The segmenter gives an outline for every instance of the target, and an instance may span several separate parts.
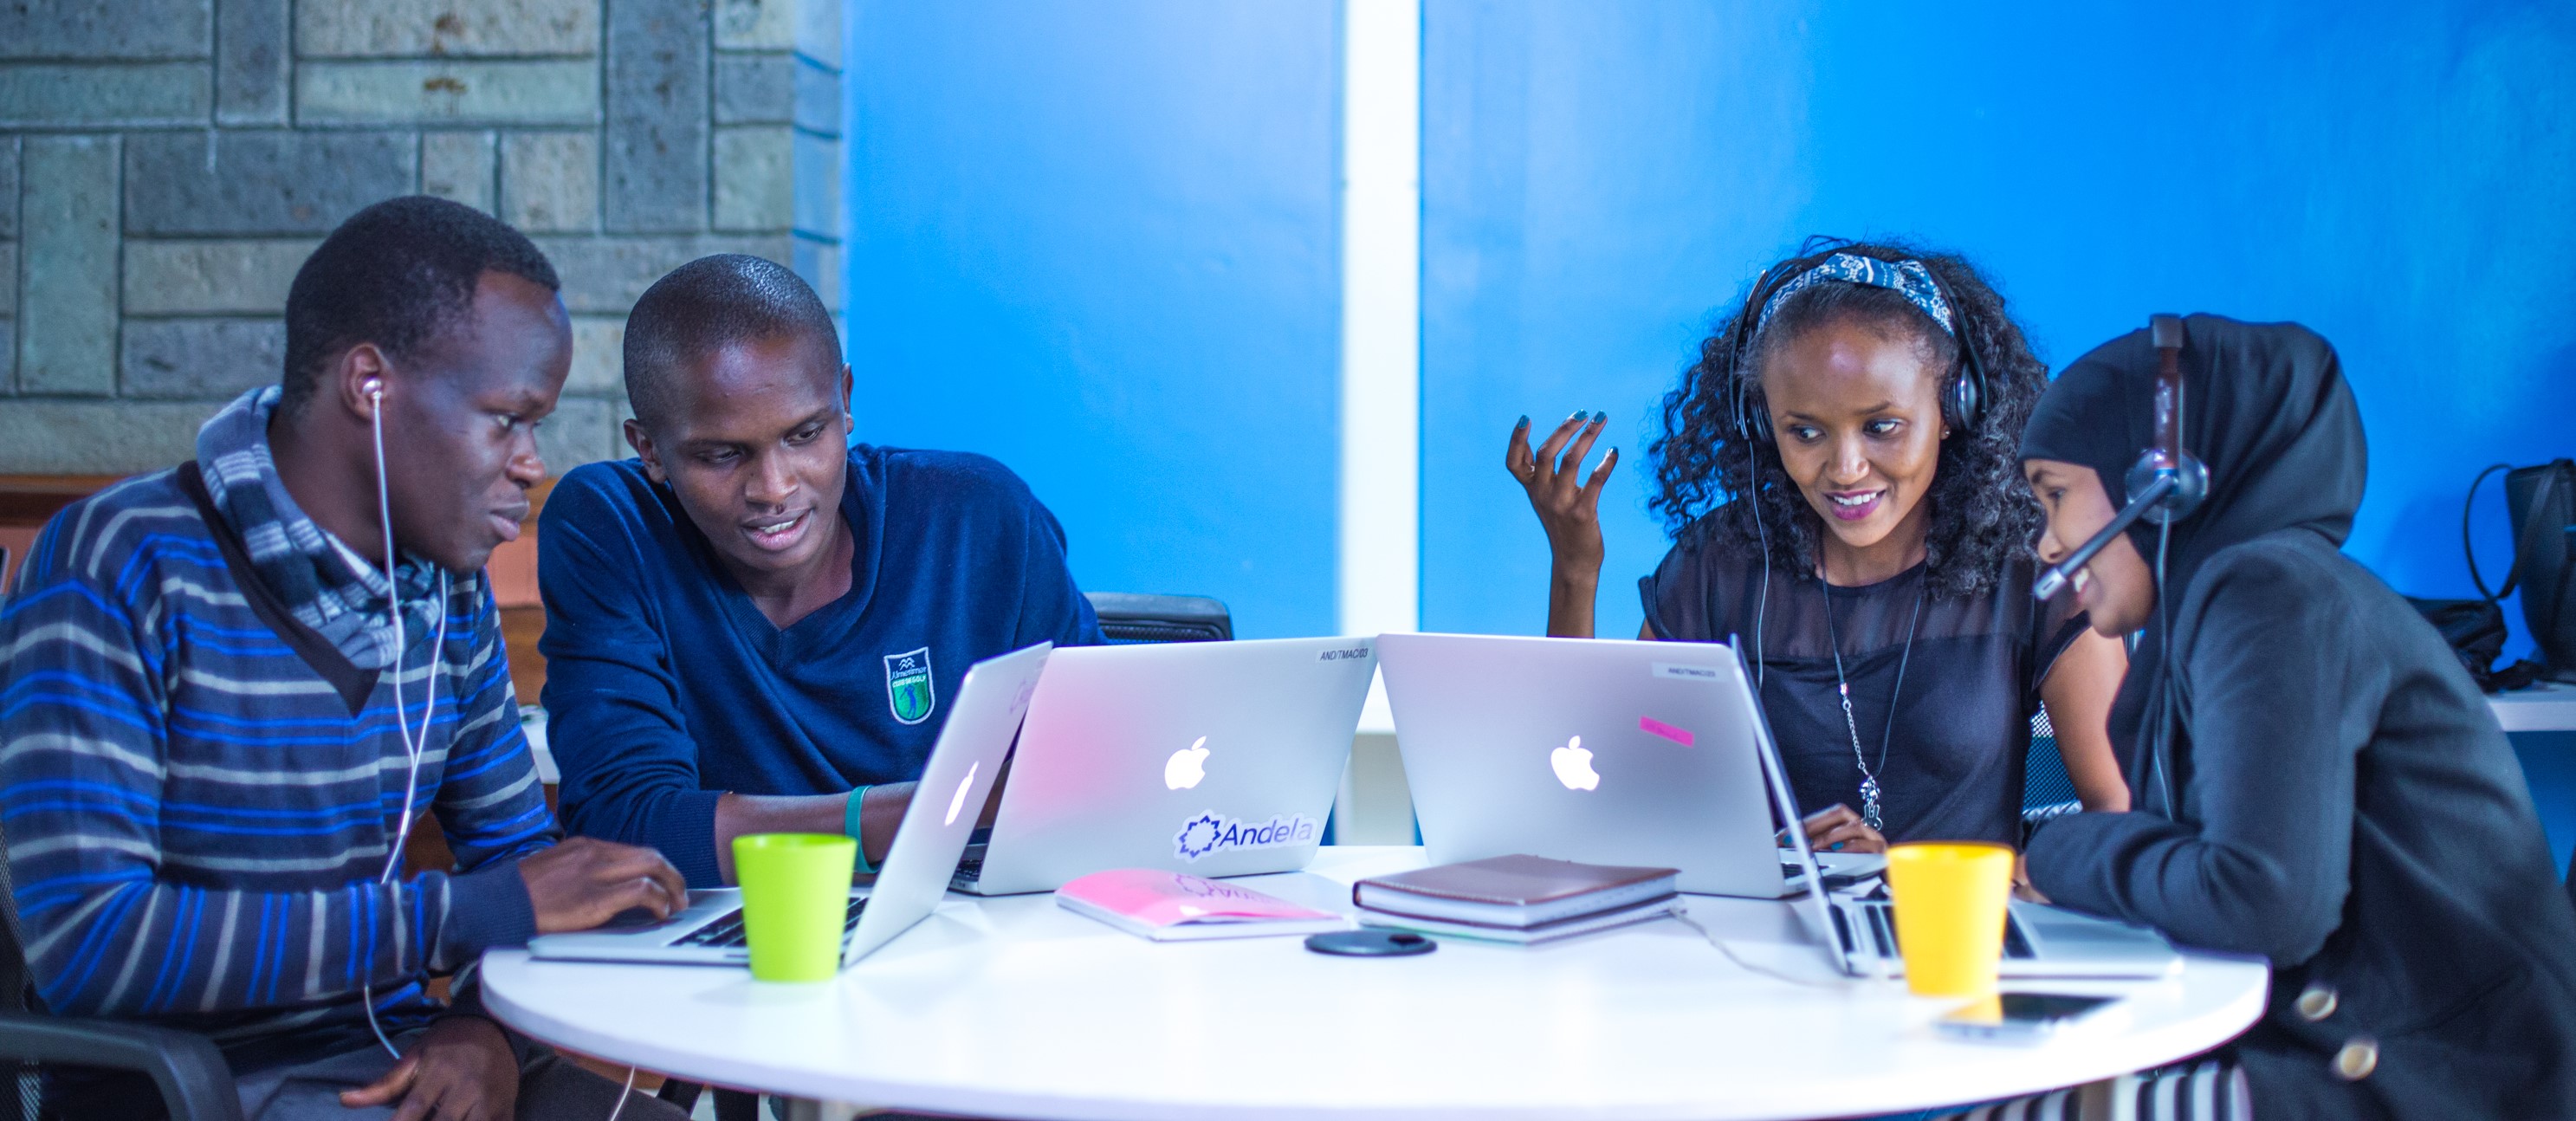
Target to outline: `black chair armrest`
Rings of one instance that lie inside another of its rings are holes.
[[[64,1065],[141,1072],[153,1078],[173,1121],[241,1121],[242,1115],[234,1075],[218,1049],[204,1036],[146,1025],[60,1018],[33,1014],[0,1014],[0,1062]]]

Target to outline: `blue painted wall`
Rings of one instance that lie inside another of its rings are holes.
[[[2576,732],[2519,733],[2511,737],[2542,822],[2563,877],[2567,872],[2571,856],[2571,845],[2576,845]]]
[[[1891,3],[1532,4],[1426,0],[1424,71],[1424,626],[1536,634],[1544,621],[1545,541],[1499,460],[1512,419],[1606,408],[1627,455],[1605,504],[1609,546],[1601,613],[1603,634],[1632,634],[1640,618],[1633,587],[1666,546],[1643,510],[1650,415],[1707,328],[1760,268],[1812,232],[1909,236],[1969,253],[1997,281],[2053,366],[2165,309],[2303,321],[2337,343],[2370,429],[2372,483],[2349,550],[2406,592],[2468,595],[2457,530],[2461,492],[2480,466],[2576,453],[2576,158],[2576,9],[2562,3],[2393,2],[2268,7],[2213,3],[1922,5]],[[2508,555],[2501,503],[2491,491],[2478,538],[2495,574]]]
[[[1227,600],[1245,637],[1330,633],[1334,622],[1339,286],[1337,215],[1338,6],[1328,0],[1261,2],[1045,0],[999,5],[855,1],[850,9],[847,67],[847,300],[859,438],[872,442],[981,451],[1014,467],[1066,525],[1075,573],[1085,589],[1200,593]]]

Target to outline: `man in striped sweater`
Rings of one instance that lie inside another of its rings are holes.
[[[0,810],[15,912],[37,1000],[55,1014],[134,1019],[206,1033],[225,1051],[251,1118],[605,1116],[623,1092],[480,1016],[470,969],[484,949],[598,924],[631,907],[666,915],[686,897],[681,877],[653,850],[579,839],[560,844],[519,725],[484,559],[513,535],[542,469],[532,429],[552,409],[569,367],[570,335],[553,268],[516,230],[453,202],[406,197],[352,216],[301,267],[288,298],[284,384],[248,392],[204,425],[192,463],[123,482],[59,513],[40,535],[0,621]],[[133,1116],[152,1107],[131,1082],[63,1077],[53,1090],[72,1115]],[[458,867],[399,879],[405,822],[422,810],[438,815]],[[462,970],[453,1007],[425,993],[430,976]],[[660,1102],[636,1100],[626,1117],[677,1116]]]

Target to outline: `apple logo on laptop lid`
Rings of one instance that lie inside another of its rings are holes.
[[[1566,745],[1550,751],[1549,762],[1557,780],[1569,790],[1589,791],[1598,787],[1600,777],[1592,766],[1593,753],[1581,746],[1581,737],[1571,736]]]
[[[1203,762],[1210,752],[1205,746],[1207,736],[1200,736],[1190,747],[1176,752],[1168,758],[1164,772],[1164,779],[1168,788],[1174,790],[1194,788],[1205,776]]]
[[[942,826],[954,825],[964,805],[971,786],[980,768],[980,760],[970,765],[970,769],[957,786],[947,809]]]

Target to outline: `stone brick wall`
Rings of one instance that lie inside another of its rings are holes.
[[[791,264],[839,311],[840,0],[0,0],[0,473],[121,473],[164,467],[188,456],[198,422],[239,390],[280,377],[283,297],[296,268],[323,234],[361,206],[420,191],[475,205],[527,231],[555,261],[577,337],[574,369],[557,417],[542,430],[550,471],[625,453],[619,353],[624,313],[644,287],[668,269],[706,252],[749,251]]]

